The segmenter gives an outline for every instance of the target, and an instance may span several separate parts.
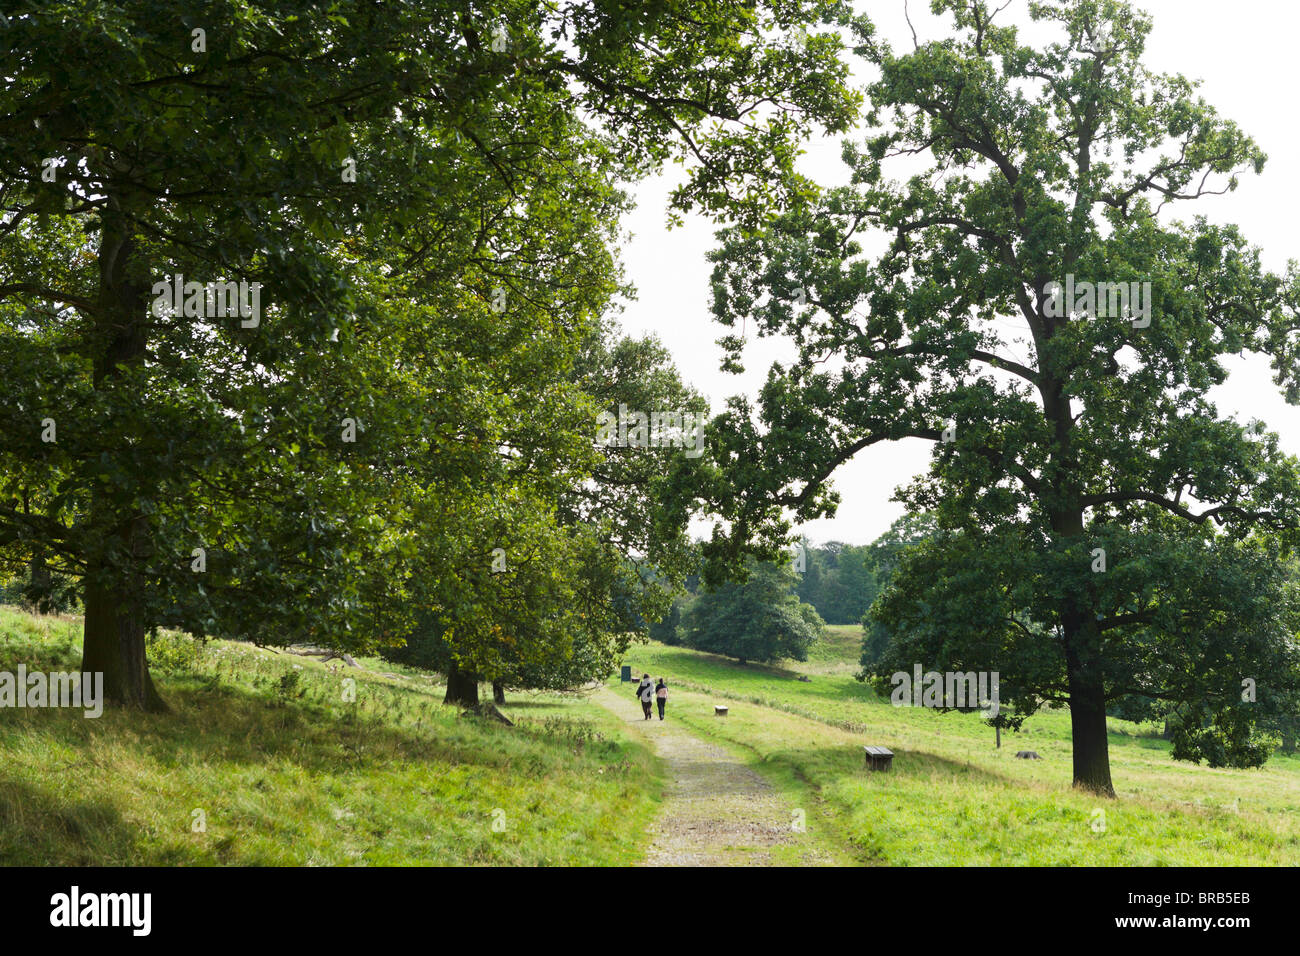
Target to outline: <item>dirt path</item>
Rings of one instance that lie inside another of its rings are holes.
[[[824,865],[836,862],[810,841],[806,830],[796,829],[803,818],[759,775],[726,750],[704,740],[673,719],[671,703],[666,721],[644,721],[630,685],[617,685],[600,689],[593,699],[628,723],[629,730],[647,739],[667,765],[669,778],[661,812],[651,832],[652,843],[644,864],[651,866],[717,866]]]

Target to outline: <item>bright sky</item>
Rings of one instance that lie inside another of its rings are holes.
[[[1296,130],[1295,38],[1300,35],[1300,3],[1287,0],[1146,0],[1135,5],[1151,14],[1155,24],[1146,51],[1146,64],[1157,72],[1178,72],[1203,82],[1200,95],[1257,140],[1269,158],[1262,176],[1244,176],[1236,192],[1185,204],[1179,218],[1191,218],[1193,209],[1213,221],[1238,224],[1249,241],[1261,247],[1266,267],[1281,272],[1289,258],[1300,258],[1289,215],[1300,209],[1300,134]],[[643,183],[637,194],[640,206],[625,223],[634,236],[623,252],[628,275],[640,294],[621,317],[628,334],[656,333],[670,350],[685,380],[708,396],[716,413],[730,394],[755,394],[773,360],[786,358],[788,351],[779,340],[751,338],[744,376],[720,372],[722,351],[715,342],[725,329],[714,322],[708,307],[709,264],[704,255],[713,245],[712,228],[699,218],[669,232],[663,213],[673,179]],[[838,540],[859,544],[875,539],[903,512],[891,499],[894,489],[927,469],[930,442],[908,440],[869,447],[838,470],[833,481],[843,500],[836,516],[803,527],[811,542]],[[1265,358],[1233,359],[1231,379],[1213,395],[1222,413],[1261,419],[1280,434],[1287,450],[1300,455],[1300,408],[1285,405],[1272,383]],[[839,156],[841,137],[813,140],[804,158],[803,171],[822,184],[840,183],[844,176]],[[896,50],[910,46],[911,38],[903,14],[904,0],[872,0],[866,10]],[[945,35],[948,22],[931,16],[927,0],[911,0],[910,15],[922,42]],[[1014,0],[996,22],[1027,22],[1027,0]]]

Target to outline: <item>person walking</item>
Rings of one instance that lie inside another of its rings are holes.
[[[648,674],[644,674],[637,689],[637,697],[641,702],[644,716],[644,720],[652,720],[652,703],[654,695],[654,687]]]
[[[668,696],[666,684],[663,678],[660,678],[656,687],[655,693],[658,710],[659,719],[664,721],[666,703]]]

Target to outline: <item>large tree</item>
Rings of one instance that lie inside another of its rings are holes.
[[[480,545],[481,564],[477,574],[476,601],[449,601],[446,569],[431,566],[410,589],[423,611],[393,657],[448,673],[447,702],[477,706],[479,681],[523,689],[568,689],[609,676],[634,634],[645,631],[645,619],[663,615],[695,557],[683,523],[666,523],[654,506],[672,472],[669,459],[684,455],[683,449],[606,446],[596,441],[596,410],[625,409],[687,411],[703,422],[708,411],[703,399],[682,383],[664,347],[655,339],[622,336],[613,322],[601,322],[584,338],[567,381],[553,381],[545,399],[552,402],[568,388],[570,401],[560,431],[575,438],[576,446],[565,448],[563,480],[548,493],[551,505],[537,531],[547,531],[526,542],[517,525],[478,535],[482,542],[502,544],[495,567]],[[535,477],[540,465],[534,454],[523,474]],[[493,496],[498,501],[504,482],[495,482]],[[552,474],[556,466],[548,464],[541,473]]]
[[[798,142],[819,122],[842,129],[854,111],[835,32],[802,44],[783,39],[793,25],[851,22],[845,4],[812,0],[727,4],[433,0],[404,4],[286,0],[75,0],[10,4],[0,39],[0,425],[7,440],[0,466],[0,559],[19,568],[39,559],[81,579],[85,602],[84,668],[103,672],[109,701],[158,709],[145,657],[144,632],[158,623],[282,642],[303,635],[336,643],[392,638],[423,608],[460,621],[457,660],[490,665],[501,632],[480,574],[522,526],[520,553],[552,540],[557,487],[582,478],[566,460],[590,424],[565,394],[549,397],[614,288],[609,231],[620,207],[612,186],[676,158],[689,166],[673,207],[749,222],[807,186],[792,170]],[[260,283],[260,315],[202,315],[202,295],[175,312],[154,306],[154,283],[181,274],[187,281]]]
[[[1026,714],[1046,702],[1070,707],[1076,786],[1112,796],[1106,725],[1108,702],[1133,694],[1183,703],[1195,721],[1175,753],[1238,765],[1258,762],[1261,706],[1277,706],[1293,690],[1296,623],[1278,568],[1300,525],[1297,461],[1279,450],[1277,435],[1222,415],[1207,394],[1227,377],[1222,358],[1247,351],[1267,355],[1290,402],[1300,397],[1296,274],[1273,275],[1235,227],[1172,218],[1172,211],[1236,187],[1238,175],[1261,169],[1265,156],[1249,137],[1200,98],[1190,80],[1152,72],[1142,61],[1151,20],[1118,0],[1031,2],[1029,16],[1055,38],[1032,47],[983,0],[934,0],[933,10],[951,17],[952,35],[897,51],[875,38],[861,49],[875,70],[865,143],[844,147],[853,180],[762,229],[724,231],[716,258],[714,309],[723,323],[791,337],[795,357],[772,368],[756,409],[741,399],[716,423],[719,482],[707,493],[731,524],[710,543],[715,569],[735,565],[742,543],[782,536],[789,512],[802,521],[834,508],[827,481],[839,464],[874,444],[911,437],[935,441],[931,470],[898,494],[913,511],[930,511],[942,533],[903,562],[880,606],[914,660],[940,669],[1001,671],[1005,703]],[[1137,283],[1127,311],[1087,302],[1085,282]],[[1255,701],[1244,700],[1243,681],[1255,681]],[[727,339],[739,365],[742,338]]]

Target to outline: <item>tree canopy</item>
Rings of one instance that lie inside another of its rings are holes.
[[[436,619],[456,665],[473,674],[544,664],[577,593],[612,587],[620,557],[610,532],[574,522],[572,494],[599,462],[591,438],[594,405],[574,367],[621,282],[612,250],[626,182],[678,159],[688,171],[671,208],[752,224],[809,187],[792,168],[799,142],[818,125],[843,130],[857,109],[835,31],[797,45],[782,38],[792,25],[822,23],[865,31],[842,2],[779,0],[705,6],[676,0],[648,4],[433,0],[407,4],[126,0],[115,3],[11,4],[0,38],[0,424],[7,439],[0,465],[0,563],[79,578],[85,602],[84,670],[103,671],[109,701],[162,708],[148,675],[143,633],[160,624],[281,644],[304,639],[352,647],[397,641],[417,620]],[[676,511],[659,522],[658,539],[671,540]]]
[[[744,551],[769,549],[798,521],[830,513],[837,500],[827,481],[840,463],[878,443],[912,437],[935,442],[930,471],[898,493],[910,510],[932,514],[941,535],[906,556],[876,611],[899,637],[898,654],[937,669],[1001,671],[1005,701],[1024,714],[1049,701],[1071,708],[1075,785],[1113,796],[1106,737],[1107,703],[1130,693],[1182,702],[1196,711],[1175,755],[1237,765],[1257,762],[1266,713],[1295,694],[1297,621],[1278,566],[1295,545],[1300,524],[1300,469],[1265,426],[1224,416],[1207,395],[1227,375],[1221,359],[1247,351],[1267,355],[1286,399],[1300,401],[1297,271],[1272,274],[1237,228],[1172,215],[1189,204],[1231,189],[1266,159],[1254,141],[1197,95],[1194,82],[1143,65],[1150,18],[1119,0],[1053,0],[1029,4],[1029,16],[1055,32],[1052,41],[1032,47],[983,0],[936,0],[932,8],[951,17],[952,35],[898,51],[872,37],[859,50],[875,70],[862,137],[843,149],[853,180],[757,229],[726,228],[714,256],[714,311],[723,325],[790,337],[794,356],[772,368],[756,404],[737,398],[714,425],[719,462],[706,496],[724,519],[708,549],[715,576],[736,565]],[[725,339],[739,366],[743,337]],[[1245,680],[1258,683],[1254,701],[1242,700]]]

